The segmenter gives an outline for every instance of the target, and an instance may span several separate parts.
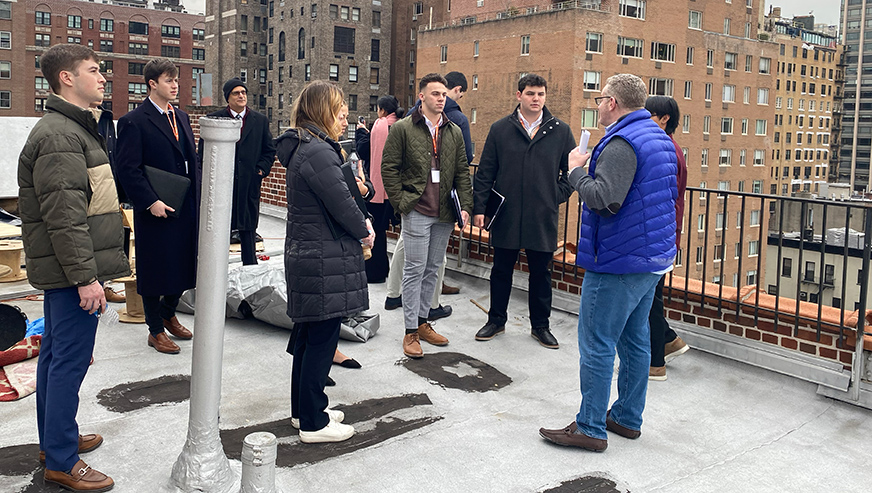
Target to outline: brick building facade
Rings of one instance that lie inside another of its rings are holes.
[[[490,124],[512,111],[517,104],[515,95],[520,74],[537,72],[548,80],[547,106],[554,115],[571,124],[575,135],[588,128],[594,144],[603,135],[594,100],[610,75],[625,72],[640,75],[649,87],[649,94],[663,94],[675,97],[683,115],[675,136],[688,160],[688,186],[766,194],[774,117],[774,66],[778,56],[778,44],[757,40],[760,3],[751,1],[727,3],[715,0],[691,2],[682,7],[656,8],[653,3],[640,0],[600,0],[524,6],[507,13],[504,6],[495,11],[478,13],[473,20],[455,5],[450,13],[459,15],[437,27],[421,29],[417,35],[418,62],[417,73],[464,71],[471,85],[460,104],[469,118],[475,154],[483,147]],[[757,283],[757,257],[764,255],[757,228],[765,228],[768,215],[761,212],[759,202],[746,204],[743,214],[741,201],[733,200],[726,205],[711,194],[689,193],[685,212],[683,245],[676,260],[676,273],[697,278],[708,272],[707,281],[721,281],[730,287]],[[728,255],[746,259],[741,273],[733,261],[721,271],[721,260]],[[578,208],[576,195],[567,207],[570,224],[575,221]],[[707,233],[721,245],[716,248],[702,244]],[[740,238],[739,222],[747,226]]]
[[[152,58],[164,56],[173,60],[180,69],[179,105],[183,107],[192,103],[197,73],[202,72],[205,62],[205,48],[202,43],[205,25],[202,17],[175,11],[178,7],[168,3],[160,10],[73,0],[52,1],[27,0],[15,2],[0,1],[0,13],[9,9],[11,20],[3,20],[0,14],[0,39],[8,34],[10,40],[8,44],[0,40],[0,116],[40,116],[50,90],[39,68],[39,57],[48,47],[60,43],[76,43],[89,46],[97,52],[107,81],[104,104],[118,118],[137,105],[145,98],[145,84],[141,74],[143,65]],[[10,61],[9,77],[5,77],[2,63]]]
[[[391,45],[391,76],[389,89],[391,94],[395,96],[403,107],[408,108],[414,105],[418,93],[416,84],[417,50],[417,30],[423,26],[440,25],[451,15],[452,2],[448,0],[393,0],[391,28],[395,40]],[[455,0],[454,5],[466,3]]]
[[[250,92],[249,105],[267,115],[271,122],[271,129],[276,135],[289,124],[290,112],[295,97],[309,81],[318,79],[334,81],[343,89],[349,108],[349,135],[353,136],[358,115],[372,122],[376,117],[375,100],[389,92],[391,40],[391,0],[334,0],[300,4],[270,0],[208,0],[206,22],[207,44],[210,48],[206,66],[207,72],[212,73],[216,104],[222,103],[221,86],[229,77],[238,76],[245,78]]]

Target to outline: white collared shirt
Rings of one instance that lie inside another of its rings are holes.
[[[425,116],[424,115],[424,119],[429,130],[431,135],[431,138],[435,138],[436,127],[437,128],[441,126],[443,121],[442,117],[441,113],[439,119],[435,125]]]
[[[149,96],[148,98],[147,98],[162,115],[166,113],[166,108],[162,108],[155,103]],[[170,103],[169,103],[170,105],[172,104]]]
[[[238,117],[244,119],[247,111],[247,107],[245,107],[242,112],[238,113],[233,110],[229,108],[228,108],[231,114],[234,118]]]
[[[540,113],[538,117],[535,121],[531,123],[526,120],[521,112],[519,107],[518,111],[518,115],[521,122],[529,136],[531,139],[535,134],[536,130],[541,124],[543,119],[544,111]]]

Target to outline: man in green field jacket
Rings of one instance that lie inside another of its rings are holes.
[[[405,256],[402,287],[405,333],[402,350],[407,357],[418,358],[423,356],[420,339],[438,346],[448,345],[448,339],[434,331],[427,319],[440,265],[456,219],[451,193],[452,189],[456,190],[461,204],[463,224],[467,224],[472,208],[472,189],[465,147],[461,131],[443,112],[447,91],[445,78],[438,74],[428,74],[421,79],[419,86],[420,109],[392,126],[385,145],[382,161],[382,175],[385,191],[392,204],[401,217]]]

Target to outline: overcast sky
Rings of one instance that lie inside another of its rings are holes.
[[[829,24],[838,24],[839,20],[841,2],[837,0],[824,1],[818,0],[766,0],[766,12],[768,13],[770,5],[778,6],[782,6],[782,15],[788,17],[800,15],[805,15],[813,11],[817,22]],[[205,13],[205,0],[182,0],[182,3],[188,12],[193,13]],[[472,1],[470,0],[459,0],[462,1]]]

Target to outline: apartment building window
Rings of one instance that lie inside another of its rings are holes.
[[[201,67],[193,67],[192,70],[192,77],[193,81],[198,79],[198,75],[205,72],[205,69]]]
[[[48,98],[35,98],[34,103],[34,108],[35,112],[41,113],[45,112],[45,106],[47,99]]]
[[[696,263],[701,265],[704,261],[704,247],[700,246],[698,246],[696,250]],[[702,231],[702,229],[699,230]]]
[[[683,254],[682,256],[683,250],[680,248],[677,249],[675,260],[674,263],[675,266],[681,266],[682,264],[682,260]]]
[[[598,128],[598,110],[594,109],[582,109],[582,128]]]
[[[592,53],[602,53],[603,43],[603,33],[587,32],[586,35],[586,51]]]
[[[673,94],[673,79],[657,78],[651,78],[649,82],[649,95],[662,95],[671,97]]]
[[[712,83],[707,83],[705,84],[704,97],[705,101],[711,101],[712,99]]]
[[[2,1],[0,4],[0,19],[7,19],[5,20],[11,19],[11,2],[6,1]]]
[[[379,28],[381,27],[381,12],[379,11],[374,11],[376,10],[372,11],[372,27]]]
[[[684,116],[683,114],[682,131],[684,133],[689,133],[690,131],[691,123],[691,119],[690,115],[686,114]]]
[[[360,20],[360,9],[355,7],[351,9],[351,21],[355,22],[359,22]]]
[[[148,55],[148,45],[144,43],[136,43],[130,42],[132,43],[128,43],[128,54],[137,55]],[[165,54],[161,56],[166,56]]]
[[[689,13],[689,18],[688,27],[691,29],[702,30],[702,16],[703,18],[702,12],[690,10]]]
[[[705,148],[701,150],[701,166],[708,166],[708,161],[709,149]]]
[[[339,8],[338,5],[332,4],[330,4],[329,7],[328,11],[330,19],[337,19],[338,17]]]
[[[49,47],[51,43],[51,38],[50,34],[43,34],[37,33],[35,36],[35,45],[39,47]]]
[[[723,258],[723,245],[718,244],[714,246],[713,253],[713,261],[720,262]],[[719,282],[719,276],[715,276],[713,282]]]
[[[67,38],[67,43],[70,44],[81,44],[81,37],[77,37],[69,36]]]
[[[733,132],[733,117],[723,117],[721,125],[721,134],[726,135],[731,135]]]
[[[756,227],[760,226],[761,211],[759,210],[752,210],[750,213],[750,217],[749,226],[754,227]]]
[[[709,68],[713,68],[714,55],[714,51],[712,50],[707,50],[706,61],[706,66]]]
[[[752,71],[753,57],[752,55],[746,55],[745,58],[745,72],[749,73]]]
[[[694,48],[692,47],[687,47],[686,58],[686,64],[689,65],[693,65],[694,53]]]
[[[333,81],[338,81],[339,79],[338,73],[339,71],[339,66],[336,64],[330,64],[329,67],[329,79]]]
[[[736,89],[735,85],[724,84],[722,94],[722,101],[724,102],[735,103],[735,95]]]
[[[144,35],[148,35],[148,23],[144,23],[140,22],[130,21],[128,24],[128,30],[130,34]]]
[[[757,270],[749,270],[748,272],[747,270],[746,281],[746,285],[756,285],[757,283]]]
[[[369,112],[373,112],[377,111],[377,106],[378,96],[372,95],[370,96],[369,107]]]
[[[11,109],[11,91],[0,91],[0,109]]]
[[[350,66],[349,69],[349,82],[358,82],[358,70],[359,70],[357,66]]]
[[[161,45],[161,56],[167,58],[180,58],[180,46],[173,46]]]
[[[377,68],[371,68],[370,71],[370,84],[373,85],[378,85],[379,83],[379,69]]]
[[[698,230],[702,230],[704,226],[705,215],[701,213],[698,217]],[[700,200],[707,200],[707,191],[701,191],[699,195]],[[701,189],[706,189],[707,185],[706,181],[701,181],[699,187]]]
[[[36,25],[51,25],[51,12],[35,11],[35,21]]]
[[[145,96],[148,89],[148,85],[144,83],[140,83],[128,82],[128,94],[136,96]]]
[[[759,255],[759,240],[751,240],[750,242],[749,240],[748,256],[751,257],[755,257]]]
[[[193,60],[197,60],[204,61],[205,59],[205,49],[203,48],[193,48],[192,51],[192,58]]]
[[[100,31],[107,32],[113,32],[114,30],[114,21],[113,19],[109,19],[101,18],[100,21]]]
[[[692,81],[685,81],[684,96],[685,99],[691,99],[692,97]]]
[[[583,84],[584,90],[591,91],[600,91],[601,87],[601,73],[593,71],[584,71],[583,78]]]
[[[767,120],[763,119],[757,119],[755,127],[755,135],[760,136],[765,136],[767,129]]]
[[[743,92],[743,102],[744,104],[748,104],[750,103],[750,99],[751,89],[749,86],[745,86]]]
[[[530,35],[525,35],[521,36],[521,55],[529,55],[530,53]]]
[[[380,39],[371,39],[371,51],[370,60],[374,62],[380,61]]]
[[[480,46],[479,41],[475,41],[474,44],[474,51],[473,55],[474,57],[478,57],[479,55],[479,50]]]
[[[764,164],[765,151],[757,148],[754,152],[754,166],[763,166]],[[753,193],[762,193],[759,190]],[[755,180],[755,188],[758,180]],[[762,190],[762,181],[760,187]]]
[[[67,29],[81,29],[82,25],[82,17],[79,15],[67,15]]]
[[[781,96],[777,96],[775,102],[775,108],[777,109],[781,109],[782,107],[782,101],[783,101]]]
[[[262,84],[266,84],[267,80],[267,70],[265,69],[259,69],[258,73],[259,75],[259,83]]]
[[[759,60],[759,74],[770,74],[771,60],[770,58],[761,57]]]
[[[11,32],[4,31],[0,31],[0,49],[11,49]]]
[[[0,79],[11,79],[11,61],[0,61]]]
[[[440,48],[440,63],[445,63],[447,62],[448,52],[448,46],[443,44]]]
[[[723,30],[723,34],[728,35],[730,34],[731,20],[732,19],[726,18],[724,20]]]
[[[42,77],[35,77],[35,90],[38,91],[47,91],[51,88],[50,87],[46,78]]]
[[[709,134],[710,132],[711,115],[705,115],[703,121],[703,134]]]
[[[719,158],[719,166],[731,166],[732,149],[720,149]]]
[[[749,23],[745,23],[744,36],[746,38],[751,38],[751,24]]]
[[[180,38],[181,31],[180,26],[166,25],[161,25],[161,36],[169,38]],[[243,27],[247,29],[247,16],[241,16],[245,19]]]
[[[619,36],[617,46],[617,54],[623,56],[641,58],[643,55],[643,41],[640,39],[623,37]]]
[[[725,52],[724,64],[725,70],[736,70],[738,61],[738,54],[729,52]]]
[[[619,15],[629,17],[645,20],[645,8],[646,0],[619,0]]]
[[[743,118],[741,122],[741,134],[743,135],[747,135],[748,131],[748,120],[747,118]]]
[[[793,109],[793,98],[788,98],[787,101],[787,109],[789,110]]]
[[[354,54],[355,42],[355,29],[336,26],[334,28],[334,52]]]
[[[259,51],[259,55],[262,56],[266,56],[267,54],[267,47],[265,43],[261,43],[263,44],[256,44],[256,47]]]
[[[769,105],[769,88],[758,88],[757,99],[757,105]]]
[[[673,44],[657,42],[651,42],[651,58],[654,60],[673,62],[675,61],[675,45]]]
[[[741,166],[745,166],[746,164],[746,150],[741,148],[740,153],[740,158],[739,165]],[[740,191],[744,191],[744,187],[743,185],[744,181],[739,183],[742,184],[742,189],[741,187]]]

